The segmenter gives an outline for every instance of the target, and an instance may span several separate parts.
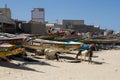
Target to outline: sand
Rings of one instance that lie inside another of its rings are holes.
[[[38,61],[24,61],[20,59],[12,60],[10,63],[1,61],[0,64],[0,80],[120,80],[120,49],[115,50],[113,49],[114,50],[109,50],[95,51],[94,54],[93,58],[93,62],[94,63],[90,64],[87,62],[74,62],[75,54],[61,54],[62,57],[60,61],[58,63],[55,59],[54,61],[50,60],[46,60],[45,61],[44,56],[37,56],[37,58],[33,58]],[[80,60],[80,57],[79,58]]]

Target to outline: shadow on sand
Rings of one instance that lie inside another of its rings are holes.
[[[87,62],[89,64],[101,65],[105,63],[106,62],[102,62],[94,61],[90,62],[87,60],[83,61],[83,62]],[[69,60],[66,62],[73,63],[81,63],[82,62],[79,58],[79,60]]]
[[[78,60],[75,60],[75,57],[67,56],[60,56],[60,59],[64,59],[66,61],[64,62],[73,63],[80,63],[82,61]]]
[[[21,64],[17,64],[9,62],[1,61],[0,62],[0,66],[4,67],[17,69],[24,70],[33,71],[43,73],[45,72],[34,70],[36,69],[29,68]]]
[[[67,61],[65,62],[74,63],[81,63],[82,61],[87,62],[91,64],[101,65],[105,63],[105,62],[94,61],[90,62],[87,60],[83,60],[83,58],[81,62],[81,59],[75,60],[75,58],[74,57],[66,56],[60,56],[61,59],[65,59]],[[98,58],[98,56],[93,56],[93,58]]]
[[[0,64],[1,67],[5,67],[10,68],[23,70],[32,71],[43,73],[45,73],[43,71],[39,71],[35,69],[27,67],[26,65],[32,64],[36,65],[40,65],[44,66],[45,65],[53,67],[57,67],[55,66],[50,64],[44,61],[35,60],[35,59],[27,57],[23,59],[23,58],[18,57],[14,56],[8,58],[11,60],[11,62],[2,61],[1,59]],[[19,61],[18,63],[13,63],[12,64],[12,60]]]
[[[66,56],[60,56],[60,59],[64,59],[71,60],[75,60],[75,58],[74,57]]]
[[[92,61],[93,64],[100,65],[105,64],[105,62],[104,62]]]
[[[19,61],[22,61],[23,63],[23,65],[31,64],[38,65],[45,65],[43,66],[47,65],[45,66],[57,67],[57,66],[52,65],[44,61],[37,60],[33,58],[27,57],[23,59],[23,58],[18,57],[14,56],[15,57],[11,57],[11,59]]]

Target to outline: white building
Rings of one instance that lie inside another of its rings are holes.
[[[44,23],[45,21],[45,13],[44,8],[34,8],[32,11],[32,21],[35,22],[40,22]]]

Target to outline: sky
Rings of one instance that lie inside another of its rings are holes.
[[[12,17],[14,19],[30,21],[31,19],[31,10],[33,10],[33,8],[44,8],[45,10],[45,20],[49,22],[56,22],[57,19],[60,22],[64,19],[80,20],[84,20],[85,24],[88,25],[100,25],[100,28],[103,29],[111,29],[116,31],[120,31],[120,0],[0,0],[0,7],[3,8],[5,7],[5,4],[7,4],[7,7],[11,9]]]

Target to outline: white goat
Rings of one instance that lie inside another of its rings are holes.
[[[44,52],[46,60],[47,59],[54,60],[52,59],[57,59],[57,61],[59,61],[59,57],[58,52],[54,51],[56,50],[49,49],[45,49]]]

